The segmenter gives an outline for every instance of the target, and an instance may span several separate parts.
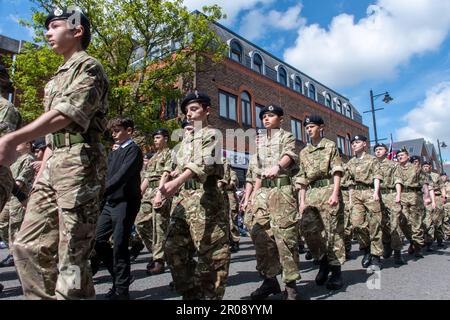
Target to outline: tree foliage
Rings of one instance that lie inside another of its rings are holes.
[[[21,105],[27,119],[31,120],[43,112],[40,92],[62,61],[45,43],[44,23],[47,13],[58,7],[62,8],[72,5],[81,7],[91,21],[92,42],[87,51],[102,63],[110,81],[109,104],[109,117],[128,116],[133,118],[141,132],[149,132],[161,126],[173,128],[178,127],[176,123],[165,123],[161,116],[161,103],[179,98],[182,92],[177,84],[180,78],[189,79],[206,56],[217,62],[221,60],[225,51],[225,45],[208,25],[224,17],[219,6],[206,6],[202,8],[204,14],[189,12],[181,0],[162,1],[158,0],[31,0],[34,4],[32,21],[22,23],[34,28],[36,45],[28,44],[16,60],[13,81],[20,94]]]

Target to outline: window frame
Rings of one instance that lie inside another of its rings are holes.
[[[297,141],[302,142],[304,141],[303,136],[303,122],[300,120],[293,117],[291,117],[291,132],[294,136]],[[294,130],[294,126],[295,128],[295,133]],[[298,132],[299,131],[301,132]]]
[[[241,123],[243,126],[247,126],[251,127],[252,125],[252,118],[251,99],[252,99],[250,94],[246,91],[242,91],[240,95],[241,103]],[[245,116],[246,119],[249,114],[250,118],[251,119],[247,119],[251,122],[250,123],[246,122],[244,122],[244,101],[245,103],[245,108],[246,112],[245,114],[246,118]],[[247,95],[248,99],[243,99],[243,95]]]
[[[278,83],[284,86],[288,86],[288,73],[286,68],[281,65],[280,64],[277,68],[277,75]],[[285,78],[285,83],[282,83],[281,80],[281,71],[282,69],[285,75],[284,80]]]
[[[308,86],[308,97],[313,100],[316,101],[317,101],[316,94],[317,96],[317,92],[316,88],[313,83],[309,83]],[[312,99],[311,96],[311,88],[313,88],[314,93],[314,97]]]
[[[229,50],[230,50],[229,58],[234,61],[237,62],[242,63],[243,59],[243,48],[241,44],[238,40],[234,39],[233,38],[230,42]],[[240,50],[235,51],[234,48],[235,44],[239,49]],[[233,56],[234,53],[237,57],[238,55],[238,60],[234,59]]]
[[[256,129],[264,129],[264,127],[262,121],[259,117],[259,115],[260,111],[265,108],[265,106],[255,103],[255,125]],[[259,126],[258,127],[258,122],[261,125]],[[262,109],[261,110],[257,110],[260,109]]]
[[[225,91],[221,90],[219,90],[219,116],[224,119],[231,121],[238,122],[238,110],[237,106],[238,102],[238,97],[235,95]],[[235,102],[235,114],[235,119],[231,118],[230,117],[230,98],[234,98]],[[223,94],[226,98],[226,104],[225,109],[226,107],[226,116],[222,114],[221,97]]]

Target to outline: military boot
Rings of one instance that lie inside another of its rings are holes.
[[[371,255],[370,263],[369,268],[373,271],[377,271],[381,270],[382,264],[381,265],[381,260],[380,256]]]
[[[405,265],[406,263],[406,262],[403,258],[401,254],[401,251],[399,250],[395,250],[394,253],[394,263],[397,265]]]
[[[0,295],[2,291],[3,291],[4,287],[0,282]]]
[[[331,274],[331,275],[327,283],[326,288],[330,290],[338,290],[342,288],[343,284],[341,269],[341,266],[330,266]]]
[[[409,255],[413,255],[415,250],[414,251],[414,247],[413,243],[411,243],[408,248],[408,253]]]
[[[305,247],[304,243],[299,243],[299,247],[298,245],[299,251],[298,249],[299,253],[299,254],[303,254],[306,253]]]
[[[364,249],[365,254],[364,255],[361,262],[363,268],[366,268],[370,265],[371,259],[370,249],[369,248],[365,248],[367,249]]]
[[[305,255],[305,259],[308,260],[312,260],[313,258],[312,254],[308,249]]]
[[[434,252],[434,249],[432,247],[432,242],[427,242],[426,245],[426,252]]]
[[[157,259],[156,261],[155,259],[153,266],[149,269],[147,269],[147,274],[150,275],[155,275],[164,273],[165,269],[165,263],[163,260],[159,259]]]
[[[422,253],[421,247],[417,245],[414,245],[414,256],[417,258],[424,258],[423,254]]]
[[[324,284],[328,279],[329,269],[328,260],[326,256],[324,256],[320,261],[320,266],[319,271],[315,278],[315,280],[316,284],[320,286]]]
[[[145,247],[143,243],[139,241],[135,241],[131,247],[129,251],[130,253],[130,262],[135,262],[140,253]]]
[[[254,300],[261,300],[266,299],[269,295],[281,293],[281,289],[277,279],[275,277],[271,278],[265,278],[261,286],[251,293],[251,299]]]
[[[390,242],[383,242],[383,258],[386,259],[390,258],[392,255],[393,250]]]
[[[442,239],[438,239],[437,242],[437,247],[440,248],[445,248],[445,244],[444,246],[443,241]]]
[[[12,255],[10,253],[5,259],[0,262],[0,268],[6,267],[10,267],[14,266],[14,259]]]
[[[233,253],[237,253],[239,250],[239,242],[237,242],[231,241],[230,244],[230,252]]]
[[[297,295],[298,293],[297,288],[296,281],[292,281],[288,283],[286,283],[285,288],[285,300],[297,300]]]

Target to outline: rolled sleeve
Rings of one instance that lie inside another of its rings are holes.
[[[286,133],[288,134],[284,135],[282,141],[281,140],[282,145],[282,149],[280,159],[284,156],[286,155],[290,157],[293,160],[294,164],[298,164],[298,159],[299,161],[298,155],[295,150],[295,140],[294,136],[290,133]],[[291,166],[293,165],[292,163]]]

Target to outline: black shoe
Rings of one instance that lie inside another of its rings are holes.
[[[230,252],[233,253],[237,253],[239,250],[239,242],[231,242],[230,245]]]
[[[12,255],[10,253],[4,260],[0,262],[0,268],[6,267],[10,267],[14,266],[14,260]]]
[[[371,256],[370,251],[369,249],[365,249],[365,253],[361,262],[363,268],[367,268],[370,264],[371,260]]]
[[[421,247],[417,246],[414,246],[414,255],[415,257],[421,259],[419,258],[424,258],[424,256],[423,256],[421,251]]]
[[[135,262],[135,261],[139,255],[141,251],[145,248],[144,244],[141,242],[135,242],[132,246],[130,250],[130,262]]]
[[[432,247],[432,243],[427,243],[426,246],[426,252],[434,252],[434,249]]]
[[[401,254],[401,251],[399,250],[395,250],[394,253],[394,261],[395,265],[405,265],[406,263],[406,262],[403,258]]]
[[[371,255],[370,263],[369,268],[374,271],[377,271],[381,270],[382,265],[381,262],[381,258],[378,256]]]
[[[306,251],[304,244],[299,244],[299,248],[298,246],[299,250],[298,249],[299,253],[299,254],[303,254],[307,252]]]
[[[130,300],[130,298],[129,293],[121,293],[115,292],[107,299],[112,300]]]
[[[251,300],[261,300],[266,299],[269,295],[273,294],[277,294],[281,293],[281,289],[277,279],[276,277],[272,278],[268,278],[264,279],[263,284],[253,292],[251,294]]]
[[[352,252],[346,252],[345,256],[346,260],[352,260],[353,258],[352,254],[350,253]]]
[[[383,258],[386,259],[390,258],[392,255],[393,250],[390,242],[386,242],[388,243],[383,243]]]
[[[0,282],[0,294],[1,294],[4,288],[4,287]]]
[[[412,243],[411,243],[408,248],[408,253],[409,255],[413,255],[414,253],[414,247]]]
[[[446,247],[444,243],[443,245],[443,240],[437,240],[437,247],[440,248],[445,248]]]
[[[327,283],[326,288],[330,290],[338,290],[342,288],[343,284],[341,269],[341,266],[330,266],[331,274],[331,275]]]
[[[324,284],[328,280],[329,268],[328,261],[326,256],[324,256],[320,261],[320,267],[318,273],[315,278],[315,280],[316,284],[320,286]]]
[[[298,296],[296,281],[292,281],[288,283],[286,283],[285,288],[285,292],[284,299],[287,300],[297,300]]]
[[[313,258],[312,253],[308,250],[305,255],[305,259],[308,260],[312,260]]]
[[[116,291],[115,287],[113,287],[105,294],[105,298],[108,299],[112,299],[110,298],[116,294]]]

